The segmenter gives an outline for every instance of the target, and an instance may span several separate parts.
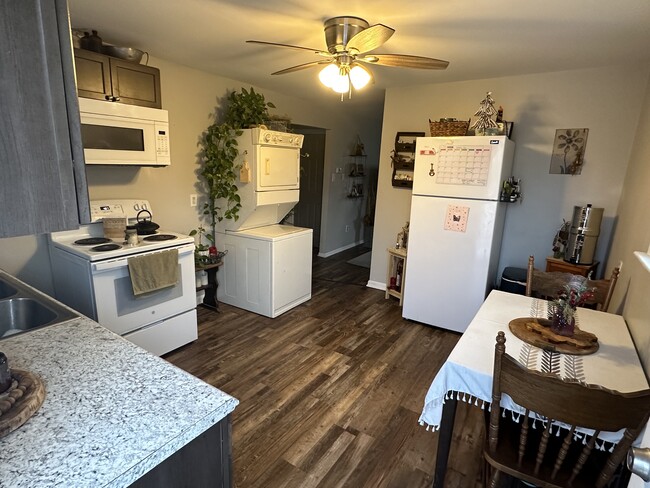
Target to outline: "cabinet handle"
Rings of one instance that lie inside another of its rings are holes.
[[[112,97],[109,95],[105,95],[105,99],[110,101]]]
[[[114,97],[113,96],[112,101],[116,102],[120,101],[120,97]]]

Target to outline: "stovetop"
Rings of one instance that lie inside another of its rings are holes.
[[[112,239],[104,238],[103,224],[99,222],[85,225],[75,230],[52,233],[50,237],[54,246],[90,261],[97,261],[110,259],[163,249],[178,247],[195,242],[193,237],[164,230],[160,230],[153,234],[145,235],[138,235],[138,245],[128,245],[124,238],[116,238]],[[75,243],[91,238],[89,242]],[[162,236],[171,236],[172,238]]]

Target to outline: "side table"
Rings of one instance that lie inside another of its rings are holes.
[[[399,299],[399,306],[402,306],[403,300],[403,292],[405,285],[405,277],[407,254],[407,250],[403,248],[387,248],[388,256],[388,262],[385,297],[387,300],[391,295]],[[393,278],[395,283],[391,285],[391,278]]]
[[[216,275],[219,267],[223,265],[223,260],[216,263],[196,266],[196,271],[206,270],[208,277],[208,284],[204,286],[198,287],[197,286],[196,291],[205,290],[206,292],[202,304],[204,306],[219,312],[218,302],[216,297],[217,293],[218,283]]]
[[[591,279],[596,279],[596,275],[599,262],[595,261],[590,264],[574,264],[557,258],[547,257],[546,260],[546,272],[562,272],[585,276]]]

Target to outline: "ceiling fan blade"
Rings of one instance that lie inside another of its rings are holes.
[[[386,42],[393,34],[395,30],[382,24],[376,24],[359,32],[350,39],[346,46],[346,50],[361,53],[372,51]]]
[[[448,61],[425,57],[409,55],[395,54],[372,54],[374,55],[369,55],[357,57],[356,60],[372,64],[395,67],[404,67],[422,69],[446,69],[449,64]]]
[[[317,49],[307,47],[278,43],[254,40],[247,40],[246,43],[258,44],[262,45],[287,48],[298,50],[307,51],[323,56],[327,57],[331,57],[331,54],[329,52]]]
[[[322,60],[320,61],[314,61],[298,65],[288,68],[272,73],[272,75],[280,75],[290,73],[301,70],[317,66],[319,65],[330,64],[332,61]]]

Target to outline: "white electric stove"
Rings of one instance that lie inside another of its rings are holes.
[[[145,200],[117,200],[91,201],[91,214],[93,222],[78,229],[50,234],[49,244],[56,298],[76,310],[95,320],[107,328],[157,355],[161,355],[197,339],[194,256],[194,238],[186,235],[160,230],[144,235],[138,235],[137,244],[128,245],[124,237],[109,238],[104,236],[103,218],[127,218],[129,224],[135,224],[137,213],[143,210],[151,211],[150,203]],[[179,280],[176,285],[143,295],[134,296],[128,268],[128,258],[161,252],[170,249],[178,249]]]

